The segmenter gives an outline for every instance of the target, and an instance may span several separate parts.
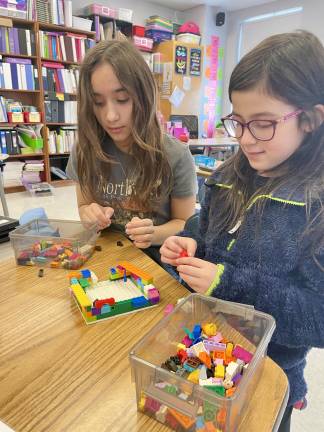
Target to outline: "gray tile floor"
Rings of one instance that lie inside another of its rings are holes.
[[[308,356],[308,361],[306,369],[306,378],[309,388],[307,409],[303,411],[294,411],[292,419],[292,432],[320,432],[324,431],[324,378],[323,374],[324,358],[324,350],[313,349]],[[17,218],[26,210],[31,208],[44,207],[49,218],[77,220],[79,219],[77,208],[74,186],[66,186],[68,187],[55,188],[54,195],[49,197],[32,197],[26,192],[11,194],[7,194],[7,201],[11,218]],[[13,256],[13,252],[9,243],[0,244],[0,260]],[[3,212],[0,206],[0,214]]]

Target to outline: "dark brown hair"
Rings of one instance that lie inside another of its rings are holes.
[[[77,156],[78,176],[82,193],[86,196],[96,200],[99,204],[103,204],[100,191],[105,183],[107,173],[115,161],[104,152],[102,145],[105,140],[112,140],[98,122],[93,110],[94,102],[93,93],[91,85],[91,77],[95,69],[100,65],[107,63],[112,67],[117,78],[121,84],[127,91],[133,102],[132,123],[132,134],[133,142],[131,153],[135,160],[135,165],[134,191],[131,199],[144,208],[153,206],[152,196],[159,197],[162,180],[166,186],[165,194],[169,193],[172,178],[170,165],[163,144],[163,139],[156,112],[157,94],[156,85],[152,74],[141,54],[129,41],[101,41],[87,53],[81,66],[78,90],[78,129],[79,139],[77,147]]]
[[[323,202],[324,180],[324,125],[317,118],[314,106],[318,104],[324,104],[324,48],[319,39],[307,31],[298,31],[290,33],[285,33],[272,36],[266,39],[244,56],[234,69],[231,76],[229,87],[229,99],[234,91],[249,90],[260,87],[268,94],[298,108],[303,109],[304,113],[299,116],[299,123],[308,121],[312,128],[312,132],[307,133],[300,147],[285,161],[273,170],[273,176],[269,178],[265,185],[253,194],[253,184],[256,173],[241,150],[221,167],[222,177],[227,182],[233,185],[232,189],[221,191],[219,198],[223,204],[220,208],[219,218],[215,227],[216,232],[230,229],[243,214],[245,209],[257,194],[268,194],[283,186],[287,186],[292,194],[296,189],[304,191],[306,198],[306,209],[308,217],[308,222],[305,232],[313,247],[313,252],[319,249],[324,241],[324,211]]]

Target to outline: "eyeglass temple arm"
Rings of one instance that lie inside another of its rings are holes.
[[[281,122],[293,117],[295,117],[302,113],[304,111],[301,109],[299,109],[282,117],[278,122]]]

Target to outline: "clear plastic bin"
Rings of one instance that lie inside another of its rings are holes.
[[[138,410],[169,426],[172,430],[183,431],[235,431],[258,381],[260,376],[262,361],[266,354],[267,347],[275,327],[275,322],[272,316],[255,310],[251,307],[196,294],[191,294],[178,305],[169,315],[164,318],[146,335],[137,343],[130,353],[133,379],[135,379]],[[168,358],[176,354],[178,344],[184,337],[184,327],[191,329],[198,323],[202,324],[208,322],[214,322],[223,336],[251,352],[253,356],[233,396],[229,397],[222,396],[197,384],[191,382],[161,367]],[[190,396],[186,400],[182,399],[184,393]]]
[[[38,218],[20,226],[10,233],[10,239],[14,250],[17,265],[38,265],[44,267],[74,269],[78,269],[84,264],[94,251],[96,240],[98,236],[96,223],[47,219],[42,219]]]

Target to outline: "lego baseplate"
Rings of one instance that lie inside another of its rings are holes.
[[[127,262],[121,262],[115,267],[110,269],[109,275],[109,279],[100,282],[93,272],[87,269],[75,272],[69,274],[71,294],[76,302],[84,319],[87,324],[91,324],[100,321],[106,320],[116,316],[137,312],[143,309],[154,307],[159,303],[160,299],[159,292],[153,284],[153,277],[142,270]]]

